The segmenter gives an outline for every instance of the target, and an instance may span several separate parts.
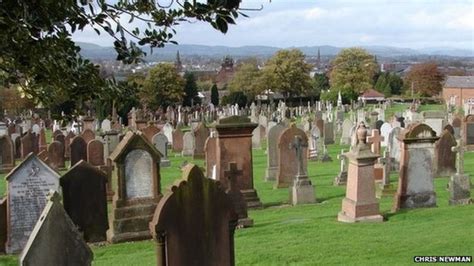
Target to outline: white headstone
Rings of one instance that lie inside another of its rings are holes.
[[[129,199],[149,197],[153,196],[152,163],[153,161],[151,155],[147,151],[140,149],[135,149],[126,155],[125,160],[125,171],[126,193],[126,198]]]

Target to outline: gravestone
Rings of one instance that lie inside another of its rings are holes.
[[[39,133],[38,138],[39,152],[48,150],[47,149],[47,143],[46,139],[45,128],[41,128]]]
[[[454,135],[457,140],[460,136],[460,132],[462,125],[462,118],[458,116],[455,116],[452,121],[452,123],[451,123],[454,130]]]
[[[41,160],[37,158],[34,154],[30,153],[21,163],[8,174],[6,178],[7,182],[8,214],[7,226],[8,230],[7,241],[7,253],[11,254],[20,252],[24,247],[32,231],[46,204],[46,197],[49,190],[59,190],[59,175]]]
[[[152,124],[151,124],[140,130],[143,134],[146,139],[151,143],[152,143],[153,139],[154,136],[160,132],[160,129],[154,125]]]
[[[5,245],[7,240],[7,199],[8,198],[4,197],[0,200],[0,254],[2,254],[6,252],[5,247],[6,249]]]
[[[375,129],[373,129],[370,137],[367,137],[367,143],[370,143],[371,147],[371,151],[376,154],[379,155],[381,154],[381,142],[385,139],[380,135],[379,130]]]
[[[24,159],[30,153],[38,154],[39,153],[38,136],[30,130],[22,137],[21,138],[21,158]]]
[[[340,154],[337,155],[337,159],[340,161],[340,170],[338,175],[336,176],[334,180],[333,185],[337,186],[346,185],[347,181],[347,173],[348,175],[347,169],[347,165],[346,161],[347,157],[344,152],[344,149],[342,149],[340,153]]]
[[[381,147],[387,147],[389,142],[389,137],[390,133],[392,130],[393,129],[390,123],[383,123],[380,129],[380,134],[382,137]]]
[[[217,178],[216,168],[217,160],[217,139],[214,134],[211,133],[211,134],[206,141],[205,146],[205,157],[206,171],[206,175],[208,178],[215,179]]]
[[[66,213],[60,201],[60,194],[54,191],[48,197],[46,207],[42,210],[41,217],[35,225],[34,229],[28,240],[28,242],[20,257],[20,265],[26,266],[45,265],[91,265],[93,257],[92,251],[84,241],[82,237],[69,217]]]
[[[173,152],[178,153],[182,152],[183,148],[183,139],[184,135],[180,128],[178,126],[172,133],[172,137],[173,141],[172,146]]]
[[[383,152],[383,158],[379,158],[380,163],[382,163],[383,170],[382,175],[382,181],[379,186],[380,189],[377,192],[377,197],[380,198],[386,196],[392,196],[396,192],[390,181],[390,174],[392,170],[391,163],[392,165],[393,160],[394,159],[390,157],[390,152],[388,148]]]
[[[313,127],[309,133],[308,140],[308,159],[313,160],[318,160],[320,142],[322,141],[321,138],[321,134],[318,127]]]
[[[99,140],[94,139],[90,141],[87,145],[87,162],[91,164],[92,166],[96,166],[97,167],[105,165],[104,156],[104,144]]]
[[[183,141],[182,156],[193,156],[195,144],[195,140],[194,136],[192,132],[185,132],[183,136]]]
[[[194,132],[194,146],[193,159],[204,159],[205,156],[204,151],[204,146],[205,142],[209,135],[209,129],[201,122],[193,132]]]
[[[48,146],[47,157],[47,162],[51,168],[55,169],[56,170],[64,169],[65,168],[65,164],[64,149],[62,144],[58,141],[54,141]]]
[[[106,241],[106,232],[109,227],[108,224],[107,207],[106,190],[107,177],[105,173],[83,160],[70,168],[60,179],[60,184],[62,188],[64,209],[82,234],[86,242],[97,242]]]
[[[129,131],[125,136],[111,155],[110,158],[115,164],[114,178],[117,182],[113,188],[115,194],[112,205],[113,209],[108,232],[108,241],[114,243],[147,239],[151,237],[148,227],[148,223],[150,222],[157,203],[161,197],[160,172],[160,153],[143,135],[139,130],[135,133]]]
[[[252,139],[251,141],[252,132],[258,125],[254,123],[251,123],[249,118],[242,116],[232,116],[219,119],[215,126],[217,133],[217,161],[216,166],[217,178],[222,184],[224,188],[228,189],[228,180],[224,175],[230,162],[237,163],[238,168],[242,170],[243,174],[237,178],[237,183],[246,201],[248,208],[261,208],[262,204],[254,187],[253,172]]]
[[[319,130],[321,133],[323,138],[325,132],[324,128],[325,124],[324,120],[321,118],[316,118],[315,123],[315,125]]]
[[[457,145],[455,137],[447,130],[444,130],[439,139],[436,143],[435,148],[435,162],[436,162],[435,166],[436,176],[450,176],[456,173],[456,169],[455,165],[456,161],[456,153],[452,151],[452,147],[454,147]]]
[[[72,140],[75,136],[75,134],[71,131],[69,131],[65,138],[64,146],[65,148],[65,155],[66,159],[70,159],[71,157],[70,145]]]
[[[0,173],[6,173],[13,169],[15,165],[15,150],[14,143],[8,134],[4,134],[6,135],[0,136]]]
[[[390,157],[393,158],[392,166],[392,170],[397,171],[399,171],[401,152],[401,143],[398,138],[398,136],[401,132],[401,128],[400,127],[397,127],[393,128],[389,135],[388,148],[390,152]]]
[[[74,165],[81,160],[86,160],[87,162],[87,142],[84,140],[82,136],[78,135],[71,140],[70,147],[70,161],[71,165]]]
[[[470,195],[471,183],[468,175],[464,173],[464,153],[466,149],[463,145],[463,140],[464,139],[460,138],[457,143],[457,147],[452,147],[452,150],[455,154],[457,151],[457,170],[456,174],[452,175],[449,182],[449,190],[450,194],[449,203],[451,205],[463,205],[473,203]]]
[[[464,142],[466,147],[468,151],[470,151],[474,150],[474,115],[468,115],[464,118],[463,122],[463,126],[461,130],[464,132]]]
[[[163,167],[170,167],[171,165],[170,161],[168,158],[168,153],[167,149],[168,145],[168,138],[162,133],[158,133],[152,138],[152,142],[156,149],[161,153],[161,157],[160,166]]]
[[[304,164],[304,160],[307,156],[304,156],[303,149],[308,148],[307,138],[303,138],[299,135],[295,135],[293,142],[289,143],[289,148],[295,150],[297,171],[295,177],[294,175],[293,183],[290,189],[290,197],[292,205],[296,205],[309,203],[313,203],[316,201],[315,198],[314,188],[313,187],[311,181],[308,177],[306,172],[306,168]]]
[[[423,111],[422,114],[424,119],[423,123],[429,126],[435,131],[437,136],[440,136],[446,123],[445,116],[447,115],[443,112],[439,111]]]
[[[267,140],[267,165],[265,177],[265,181],[271,181],[275,180],[278,172],[278,165],[279,161],[278,156],[278,141],[281,134],[286,128],[282,123],[278,123],[269,130]]]
[[[63,153],[65,157],[65,136],[63,134],[59,134],[55,136],[54,135],[53,141],[57,141],[61,143],[63,148]]]
[[[353,127],[354,126],[352,121],[349,119],[345,119],[343,122],[342,127],[342,131],[340,143],[342,145],[347,145],[351,143],[351,130]]]
[[[354,223],[355,222],[382,222],[384,218],[380,215],[379,206],[375,194],[374,169],[375,162],[379,156],[371,151],[366,141],[367,137],[367,130],[364,123],[360,122],[359,126],[356,132],[357,136],[357,144],[351,151],[346,154],[349,160],[348,175],[345,198],[343,199],[341,211],[338,215],[338,221]]]
[[[307,143],[307,139],[306,134],[302,130],[297,128],[295,124],[292,124],[291,126],[283,131],[279,138],[278,145],[278,156],[279,162],[276,186],[278,188],[289,187],[293,182],[293,178],[297,175],[298,171],[297,164],[295,163],[297,159],[295,153],[292,148],[290,144],[294,141],[296,135],[302,138],[303,142]],[[307,167],[307,158],[305,155],[302,162],[302,166],[305,170]],[[307,154],[307,147],[302,147],[303,154]]]
[[[111,125],[111,121],[107,118],[103,120],[101,124],[101,129],[103,133],[108,132],[112,130]]]
[[[169,145],[173,146],[173,127],[170,123],[166,123],[163,127],[163,133],[167,138]]]
[[[233,204],[235,211],[238,216],[238,227],[249,227],[253,226],[253,220],[248,217],[247,206],[246,202],[238,184],[238,176],[242,176],[243,172],[242,170],[238,170],[236,162],[230,162],[228,169],[223,173],[228,180],[228,187],[226,191],[230,198]]]
[[[263,127],[260,125],[253,130],[252,135],[252,148],[255,149],[261,149],[262,131],[262,129],[264,133],[264,127]]]
[[[156,242],[157,265],[168,265],[172,266],[189,265],[211,265],[230,266],[235,264],[234,257],[234,231],[237,224],[238,217],[234,210],[231,200],[219,182],[206,178],[197,166],[189,164],[183,170],[183,179],[171,188],[159,203],[156,209],[150,229]]]
[[[328,145],[329,144],[334,144],[334,131],[333,122],[326,122],[324,125],[324,144]]]
[[[11,137],[14,142],[15,148],[15,159],[21,159],[21,136],[19,135],[14,136],[13,133]]]
[[[434,176],[433,165],[434,143],[440,138],[436,137],[436,132],[426,125],[421,123],[411,125],[401,133],[398,137],[402,143],[401,148],[401,157],[398,187],[392,210],[395,211],[405,208],[436,207],[436,195],[434,189]]]
[[[84,130],[81,134],[81,135],[84,140],[87,145],[90,141],[95,140],[96,136],[95,137],[95,132],[91,129],[88,128]]]

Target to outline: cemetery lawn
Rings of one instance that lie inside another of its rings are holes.
[[[334,187],[331,182],[340,168],[337,160],[327,163],[309,162],[308,172],[315,188],[318,204],[293,207],[287,205],[288,197],[288,189],[273,189],[272,184],[263,181],[266,164],[266,156],[263,150],[254,150],[254,182],[261,200],[266,207],[262,210],[249,211],[249,216],[254,219],[255,227],[236,230],[235,237],[235,253],[237,265],[330,265],[339,264],[362,265],[407,265],[413,263],[413,256],[452,255],[474,255],[474,205],[453,207],[448,205],[448,193],[445,188],[449,178],[439,178],[435,180],[438,207],[404,211],[394,214],[390,213],[392,197],[381,199],[381,210],[387,221],[376,224],[348,224],[337,222],[336,218],[341,206],[341,201],[345,193],[345,187]],[[93,246],[94,258],[94,265],[155,265],[154,243],[150,241],[100,246]],[[191,162],[191,158],[175,157],[171,155],[172,167],[161,169],[163,191],[180,175],[178,167],[185,159]],[[466,167],[473,181],[474,171],[474,153],[466,153]],[[0,265],[17,265],[17,258],[13,256],[0,256]],[[334,159],[342,147],[338,145],[329,145],[330,155]],[[394,173],[391,180],[395,182],[398,174]],[[2,195],[4,192],[5,182],[1,182]],[[195,162],[202,167],[203,160]]]

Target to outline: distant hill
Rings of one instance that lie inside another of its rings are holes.
[[[154,49],[152,54],[149,49],[143,49],[148,55],[146,59],[150,61],[163,60],[170,60],[174,59],[178,50],[182,56],[193,56],[222,57],[228,55],[236,58],[253,56],[260,57],[269,57],[282,48],[267,46],[246,46],[236,47],[199,45],[187,44],[173,45],[171,44],[161,48]],[[402,48],[387,46],[360,46],[371,53],[381,57],[390,57],[420,55],[429,55],[470,57],[474,57],[474,51],[444,47],[439,47],[419,49]],[[116,53],[113,47],[105,47],[94,44],[79,42],[81,49],[81,53],[84,57],[97,60],[102,59],[115,59]],[[321,46],[289,47],[300,49],[308,56],[316,56],[319,48],[321,56],[333,56],[344,48],[326,45]]]

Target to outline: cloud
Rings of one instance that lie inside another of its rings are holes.
[[[414,48],[430,47],[443,45],[474,50],[474,2],[470,0],[453,0],[449,1],[435,0],[344,0],[322,1],[288,0],[274,0],[270,3],[266,0],[243,0],[242,7],[257,8],[262,4],[265,8],[261,11],[245,11],[249,18],[240,17],[237,21],[237,25],[231,25],[227,34],[223,34],[215,30],[209,25],[203,22],[191,23],[184,23],[176,28],[178,32],[175,39],[182,43],[237,46],[248,45],[268,45],[281,47],[315,45],[355,46],[360,45],[387,45]],[[75,39],[103,44],[107,42],[92,36],[87,30],[83,36],[75,35]]]

